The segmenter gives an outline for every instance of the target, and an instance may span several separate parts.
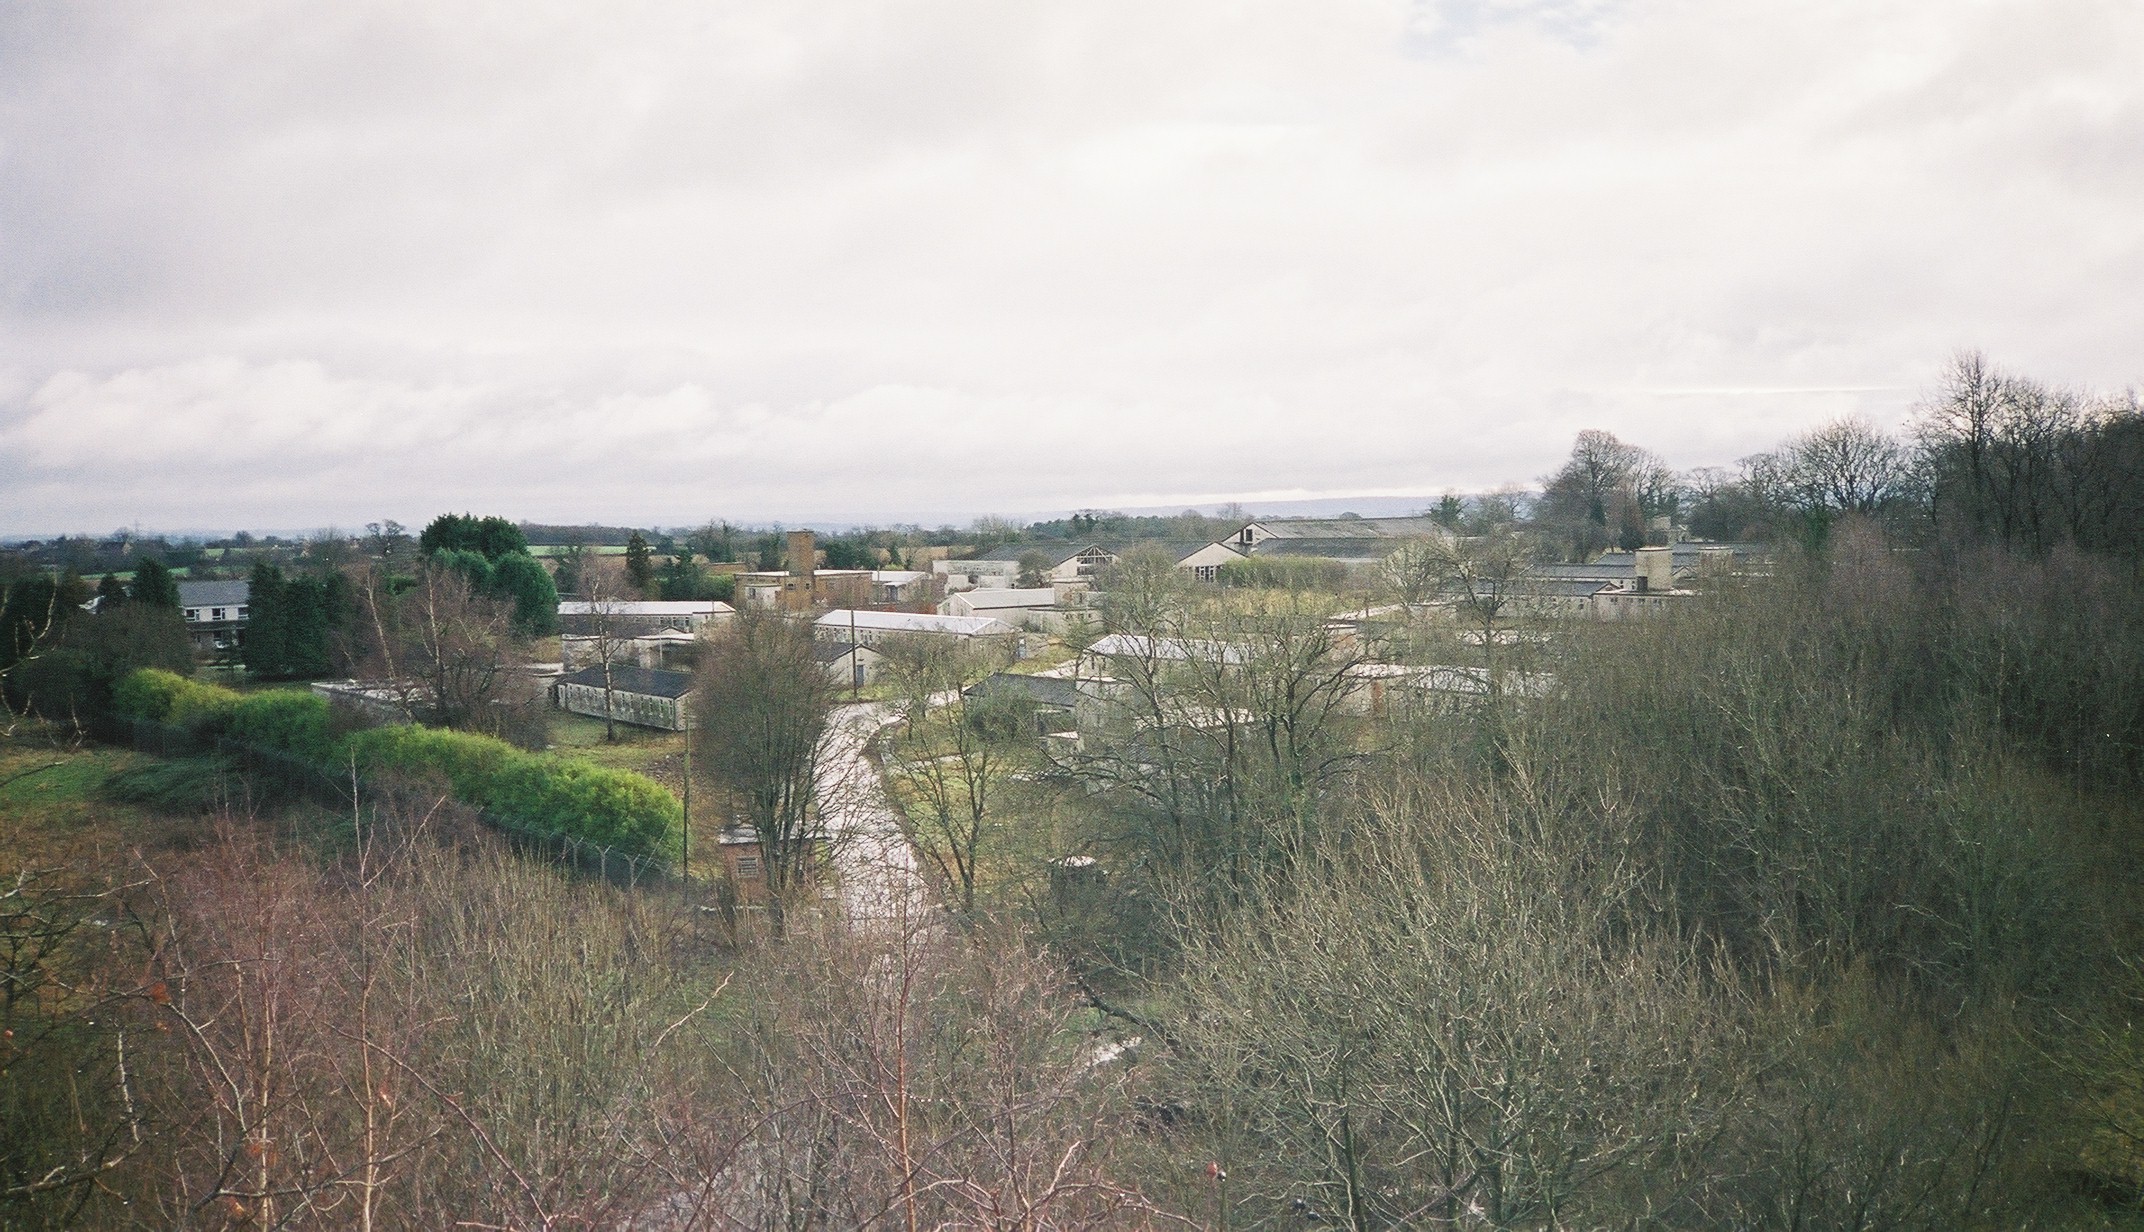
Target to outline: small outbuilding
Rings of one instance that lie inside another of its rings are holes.
[[[884,657],[876,650],[867,645],[822,641],[815,643],[814,657],[831,680],[841,687],[859,687],[873,683],[879,679]]]
[[[608,670],[608,682],[604,666],[591,666],[562,677],[555,688],[559,707],[573,713],[662,730],[683,731],[694,678],[688,673],[614,663]]]

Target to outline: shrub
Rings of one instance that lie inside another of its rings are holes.
[[[419,778],[440,777],[457,800],[491,812],[507,823],[543,833],[572,836],[637,855],[667,859],[678,849],[682,810],[670,792],[643,776],[552,756],[527,753],[493,737],[403,724],[337,734],[328,702],[311,693],[283,690],[248,696],[153,669],[133,672],[116,689],[121,715],[217,734],[225,732],[246,744],[331,767],[352,758],[363,773]]]
[[[219,730],[232,717],[243,695],[223,687],[202,683],[163,669],[148,668],[132,672],[118,682],[114,690],[114,709],[124,717],[182,727],[198,732]]]
[[[675,798],[654,782],[637,775],[555,757],[525,753],[489,736],[397,725],[355,733],[348,742],[363,771],[443,776],[456,798],[536,831],[571,836],[618,848],[632,854],[667,858],[675,847],[683,816]]]
[[[330,707],[325,699],[312,693],[281,690],[242,697],[231,714],[229,733],[241,741],[316,762],[329,763],[339,760],[340,751],[330,729]]]

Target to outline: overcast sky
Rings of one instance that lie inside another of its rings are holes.
[[[344,525],[463,509],[540,520],[867,519],[1481,489],[1551,471],[1581,428],[1605,428],[1688,466],[1731,461],[1843,413],[1896,425],[1960,347],[2046,380],[2119,389],[2144,374],[2144,5],[2132,0],[1425,0],[725,3],[394,2],[38,5],[0,5],[0,533]]]

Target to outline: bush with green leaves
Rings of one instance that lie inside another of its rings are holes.
[[[114,687],[114,707],[119,716],[188,729],[197,734],[217,735],[228,722],[243,695],[229,689],[197,681],[170,671],[152,668],[132,672]]]
[[[632,855],[668,859],[678,848],[683,822],[680,804],[668,790],[643,776],[555,756],[527,753],[493,737],[401,724],[337,734],[327,700],[311,693],[286,690],[247,694],[192,681],[164,670],[133,672],[117,689],[119,712],[128,717],[185,728],[206,736],[225,734],[247,745],[329,768],[353,764],[361,772],[395,777],[442,779],[456,799],[492,813],[505,824],[548,835],[561,835],[606,845]]]
[[[352,734],[346,743],[360,771],[443,778],[458,799],[540,833],[565,835],[615,847],[630,854],[667,857],[675,850],[682,825],[681,807],[668,791],[642,776],[558,757],[524,752],[494,737],[403,725],[377,728]]]
[[[228,731],[234,739],[314,762],[333,763],[341,751],[331,728],[329,705],[324,697],[311,693],[282,690],[245,695],[232,712]]]

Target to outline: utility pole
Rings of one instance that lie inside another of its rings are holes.
[[[691,728],[689,707],[680,698],[682,730],[684,736],[683,759],[683,787],[682,870],[684,880],[689,883],[690,873],[691,778],[690,774]]]
[[[849,619],[851,636],[849,646],[848,665],[851,678],[852,704],[858,700],[860,687],[861,661],[857,643],[856,610],[853,600],[849,610]]]

